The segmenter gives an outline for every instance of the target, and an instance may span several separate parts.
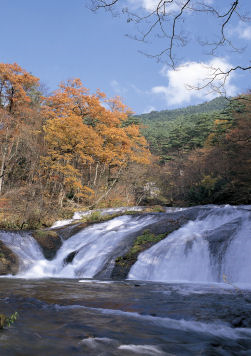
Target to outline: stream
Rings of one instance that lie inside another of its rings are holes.
[[[165,213],[156,213],[132,215],[124,215],[102,223],[92,225],[64,240],[55,257],[50,261],[44,258],[42,250],[29,233],[0,232],[0,239],[18,256],[20,263],[19,273],[15,276],[1,276],[0,281],[0,311],[8,316],[17,311],[19,316],[16,322],[8,328],[0,331],[0,356],[25,356],[42,355],[50,356],[88,355],[92,356],[129,355],[251,355],[251,247],[250,206],[206,206],[183,209],[167,209]],[[145,229],[151,229],[160,233],[167,223],[179,221],[183,219],[179,226],[165,238],[140,254],[136,262],[131,268],[126,280],[111,280],[115,259],[127,251],[138,234]],[[57,222],[53,228],[69,229],[68,222]],[[72,260],[67,264],[67,257],[74,252]]]

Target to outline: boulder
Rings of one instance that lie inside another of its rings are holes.
[[[136,233],[135,232],[127,238],[127,245],[120,249],[121,254],[116,256],[115,262],[111,274],[111,278],[120,280],[126,278],[132,266],[137,260],[138,255],[142,252],[151,247],[160,240],[154,239],[143,244],[139,250],[135,253],[131,253],[134,242],[139,236],[143,235],[146,230],[157,237],[162,235],[161,239],[166,238],[169,234],[178,229],[189,221],[197,218],[199,212],[204,212],[204,209],[190,208],[183,211],[179,211],[171,213],[158,213],[158,220],[155,222],[143,227],[143,228]],[[148,215],[154,216],[154,212]]]
[[[19,267],[19,263],[18,258],[13,251],[11,251],[1,240],[0,242],[0,275],[6,275],[10,274],[14,275],[18,273]]]
[[[56,231],[58,235],[63,239],[61,240],[66,240],[73,236],[90,225],[90,223],[84,222],[76,222],[78,223],[69,224],[71,225],[56,228],[52,231]]]
[[[48,260],[52,260],[55,256],[59,248],[61,247],[62,243],[61,239],[56,231],[46,230],[37,230],[32,233],[33,238],[38,242],[38,243],[41,247],[44,255]]]

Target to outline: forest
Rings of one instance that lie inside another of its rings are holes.
[[[250,204],[250,145],[251,93],[246,93],[239,97],[228,100],[220,97],[206,103],[181,109],[157,112],[137,116],[117,97],[111,99],[98,90],[94,94],[84,87],[80,79],[73,79],[59,85],[58,89],[48,95],[41,85],[39,79],[16,64],[0,63],[0,228],[27,228],[50,225],[57,218],[66,217],[79,208],[110,207],[126,205],[152,205],[185,206],[204,204]]]

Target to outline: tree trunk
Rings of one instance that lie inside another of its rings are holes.
[[[1,196],[3,186],[4,174],[5,167],[6,155],[6,149],[5,149],[3,154],[2,159],[0,171],[0,194]]]
[[[62,187],[61,190],[59,194],[58,200],[60,208],[64,207],[63,206],[63,201],[65,197],[65,193]]]
[[[94,188],[96,185],[96,184],[98,173],[99,161],[96,165],[95,170],[95,175],[93,183]]]

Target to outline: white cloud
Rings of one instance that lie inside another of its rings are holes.
[[[241,38],[251,40],[251,26],[247,26],[244,30],[243,28],[243,32],[239,35]]]
[[[128,90],[128,89],[120,85],[118,81],[116,80],[112,80],[110,83],[110,85],[115,93],[116,94],[121,96],[125,95]]]
[[[148,94],[148,92],[137,87],[136,85],[132,84],[130,86],[134,91],[137,95],[143,95]]]
[[[143,114],[145,114],[149,113],[153,111],[156,111],[156,108],[153,106],[150,106],[146,107],[146,108],[143,112]]]
[[[233,27],[228,30],[228,35],[231,36],[236,36],[241,39],[247,40],[251,40],[251,26],[244,23],[240,21],[239,22],[237,25],[238,26]]]
[[[142,8],[149,12],[155,10],[157,6],[160,2],[160,0],[127,0],[127,1],[129,5],[132,9],[137,9]],[[165,4],[165,13],[168,14],[178,12],[185,3],[187,1],[183,0],[174,0],[173,2]],[[210,5],[213,4],[214,0],[201,0],[200,2]]]
[[[142,8],[149,12],[153,11],[159,3],[161,1],[157,0],[136,0],[138,1],[132,0],[128,0],[128,2],[132,7],[133,8]],[[166,13],[171,13],[179,10],[182,3],[184,3],[184,0],[183,1],[179,0],[177,0],[172,3],[168,4],[166,7]]]
[[[241,22],[239,22],[238,26],[234,28],[233,28],[229,31],[231,36],[236,34],[239,38],[247,40],[251,40],[251,26],[248,26],[248,25]]]
[[[204,0],[204,3],[208,5],[209,5],[213,4],[214,0]]]
[[[230,83],[233,76],[233,73],[226,78],[224,88],[221,88],[224,79],[222,75],[217,76],[217,80],[214,81],[215,90],[213,90],[208,86],[202,89],[197,90],[196,87],[202,87],[209,82],[215,73],[220,73],[220,70],[224,72],[231,68],[231,64],[222,58],[215,58],[206,63],[204,62],[187,62],[179,66],[176,70],[168,69],[165,65],[161,70],[160,74],[168,79],[168,86],[157,86],[152,88],[152,93],[162,95],[168,105],[172,106],[190,103],[193,100],[210,100],[218,96],[223,89],[225,94],[229,96],[233,96],[237,94],[237,88]]]

